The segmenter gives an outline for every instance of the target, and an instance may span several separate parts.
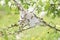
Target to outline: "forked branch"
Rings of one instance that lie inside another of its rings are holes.
[[[57,29],[56,26],[53,26],[44,21],[43,18],[40,18],[38,17],[34,14],[33,14],[36,19],[41,19],[38,21],[42,21],[40,22],[44,24],[42,25],[45,25],[57,31],[60,31],[60,29]],[[14,1],[19,9],[19,10],[23,11],[21,10],[25,11],[23,7],[22,7],[20,3],[19,3],[15,0]],[[35,27],[31,27],[21,30],[17,31],[14,33],[13,34],[22,32],[23,31],[36,27],[34,26]],[[13,24],[15,25],[10,25],[12,26],[5,29],[5,30],[13,27],[20,26],[17,24]],[[4,35],[2,31],[0,31],[0,33]],[[11,34],[10,32],[9,35]],[[29,14],[29,13],[28,12],[28,14]]]

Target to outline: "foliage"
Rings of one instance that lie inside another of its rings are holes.
[[[42,11],[47,11],[47,16],[44,17],[44,20],[47,21],[49,23],[49,22],[53,22],[54,24],[59,25],[57,28],[59,28],[60,29],[59,27],[60,27],[60,23],[59,22],[60,21],[60,18],[59,17],[60,17],[60,3],[59,4],[60,0],[46,0],[44,1],[44,0],[20,0],[21,1],[22,5],[25,9],[28,9],[30,6],[33,6],[34,4],[36,4],[36,13],[34,14],[39,15]],[[46,26],[38,26],[36,28],[33,28],[29,30],[27,30],[21,33],[23,34],[23,37],[21,38],[21,40],[58,40],[58,37],[60,37],[60,32],[57,32],[54,29],[52,29]],[[0,11],[4,12],[2,13],[0,12],[0,28],[5,28],[5,26],[9,26],[10,24],[17,23],[18,20],[19,20],[19,12],[17,7],[13,1],[13,0],[5,0],[5,4],[3,6],[0,4]],[[15,39],[15,35],[12,35],[8,37],[7,32],[6,30],[3,30],[3,33],[4,33],[4,37],[0,37],[0,40],[17,40]],[[9,32],[13,32],[19,28],[15,28],[13,29],[13,28]],[[11,3],[12,5],[11,6],[8,5],[8,2],[11,1]],[[51,19],[51,17],[56,19]],[[53,2],[51,3],[51,1]],[[49,16],[47,17],[47,16]],[[24,33],[24,34],[23,34]]]
[[[59,17],[60,15],[60,2],[59,4],[60,1],[58,0],[43,0],[45,1],[41,0],[36,1],[38,0],[33,1],[35,0],[20,0],[24,8],[27,9],[30,7],[28,6],[33,6],[35,3],[37,7],[37,11],[36,9],[37,13],[41,14],[40,13],[42,10],[47,11],[47,15],[50,16],[52,16],[54,18],[55,17]],[[17,13],[18,9],[17,8],[13,8],[15,7],[13,1],[14,0],[11,0],[11,4],[13,5],[10,5],[14,7],[10,8],[8,5],[9,0],[5,0],[5,4],[6,2],[5,6],[5,10],[9,13],[12,11],[14,11],[14,13]],[[16,11],[16,9],[17,9],[17,10]]]

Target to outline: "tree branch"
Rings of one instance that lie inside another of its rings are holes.
[[[36,17],[37,19],[41,19],[40,20],[43,24],[44,25],[45,25],[51,28],[57,30],[55,31],[60,31],[60,30],[55,27],[57,26],[53,26],[44,21],[43,18],[41,18],[37,17],[34,13],[33,13],[35,18]],[[19,3],[15,0],[14,1],[19,9],[19,10],[24,11],[25,11],[21,5],[20,3]],[[17,33],[16,34],[29,29],[36,27],[34,26],[35,27],[30,27],[26,29],[20,30],[13,33],[13,34]],[[11,27],[20,26],[17,24],[13,24],[15,25],[10,25],[12,26],[5,29],[5,30],[8,29],[13,28]],[[1,33],[0,34],[3,34],[4,35],[2,31],[0,31]],[[7,34],[10,35],[12,33]],[[34,11],[33,9],[32,13],[33,11]]]
[[[45,25],[51,28],[57,30],[55,31],[60,31],[60,30],[55,27],[57,26],[53,26],[44,21],[42,21]]]
[[[13,33],[8,33],[7,35],[19,34],[19,33],[27,30],[35,27],[34,25],[34,27],[30,27],[26,29],[20,30]],[[57,26],[52,26],[46,22],[42,20],[43,23],[47,26],[55,30],[60,32],[60,30],[56,28],[55,27]],[[0,35],[4,36],[3,31],[0,31]],[[14,27],[19,25],[15,24]],[[11,28],[13,27],[8,27],[8,29]]]
[[[24,11],[25,11],[20,2],[16,0],[13,0],[17,6],[19,10]]]

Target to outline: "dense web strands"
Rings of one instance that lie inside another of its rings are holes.
[[[13,0],[15,3],[18,9],[20,14],[20,18],[18,22],[18,24],[11,25],[11,27],[6,28],[6,30],[10,28],[16,27],[20,26],[19,27],[18,31],[17,31],[13,33],[8,33],[9,35],[12,34],[17,34],[16,36],[18,40],[20,36],[18,35],[23,31],[33,28],[38,25],[42,25],[40,24],[45,25],[57,31],[60,31],[60,30],[55,27],[57,26],[52,26],[46,22],[42,19],[46,14],[46,12],[42,11],[40,15],[40,17],[37,17],[35,14],[35,10],[36,6],[35,8],[36,5],[35,5],[32,7],[30,7],[26,10],[22,7],[21,2],[17,0]],[[24,29],[27,25],[28,28]],[[0,32],[3,33],[1,30]],[[21,29],[22,27],[22,31]],[[19,34],[18,34],[18,33],[19,33]]]
[[[36,17],[34,17],[36,16],[32,13],[29,12],[33,12],[29,10],[30,11],[26,11],[26,14],[23,10],[22,12],[21,10],[20,17],[21,15],[20,20],[24,20],[24,22],[27,22],[23,24],[27,24],[31,27],[36,25],[40,23],[39,19]]]
[[[20,17],[19,26],[20,24],[22,28],[23,26],[23,28],[28,25],[29,27],[33,27],[37,25],[41,25],[42,24],[50,27],[51,28],[58,30],[58,29],[55,28],[55,25],[54,27],[48,24],[42,19],[41,20],[42,16],[45,16],[46,12],[43,11],[40,16],[40,18],[35,15],[34,13],[35,7],[36,9],[35,4],[32,8],[32,11],[30,7],[28,10],[26,10],[22,7],[21,3],[16,0],[13,1],[15,2],[17,7],[18,7],[20,13]]]
[[[20,23],[22,26],[25,25],[29,25],[30,27],[37,26],[35,25],[40,24],[40,19],[37,18],[33,13],[34,9],[30,10],[30,9],[29,7],[28,11],[24,10],[20,4],[19,4],[17,0],[15,0],[15,1],[17,5],[18,9],[21,9],[19,10],[20,12]]]
[[[46,24],[44,25],[50,26],[48,27],[58,30],[54,27],[53,27],[45,22],[46,21],[43,21],[34,14],[34,7],[28,9],[28,11],[24,10],[22,6],[16,1],[18,0],[14,0],[17,5],[18,8],[20,13],[20,19],[19,24],[23,26],[20,27],[24,27],[23,28],[28,25],[28,27],[35,27],[37,25],[41,25],[41,23],[45,23],[42,25]],[[46,13],[47,12],[42,12],[40,15],[41,18],[43,18],[42,15],[43,17]],[[22,37],[18,35],[20,34],[17,34],[16,36],[17,40],[19,40],[19,37]]]

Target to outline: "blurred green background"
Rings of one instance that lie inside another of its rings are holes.
[[[39,18],[40,12],[42,12],[42,10],[47,11],[47,13],[44,17],[43,19],[48,23],[51,23],[51,25],[56,25],[57,27],[56,28],[60,29],[60,0],[20,0],[22,4],[22,6],[26,9],[30,8],[29,7],[29,6],[33,6],[36,2],[36,7],[37,7],[35,15],[36,14]],[[20,17],[18,9],[13,0],[0,0],[0,30],[2,28],[6,28],[12,24],[17,23],[19,19],[19,15]],[[58,30],[56,33],[56,30],[52,29],[47,26],[37,26],[37,27],[24,31],[21,33],[22,37],[21,35],[20,40],[58,40],[59,39],[60,40],[59,37],[60,39],[60,33]],[[4,36],[0,36],[0,40],[16,40],[16,36],[14,35],[7,35],[8,32],[3,30],[4,34]],[[8,31],[12,33],[16,31],[17,29],[18,31],[18,27],[15,27],[8,30]]]

